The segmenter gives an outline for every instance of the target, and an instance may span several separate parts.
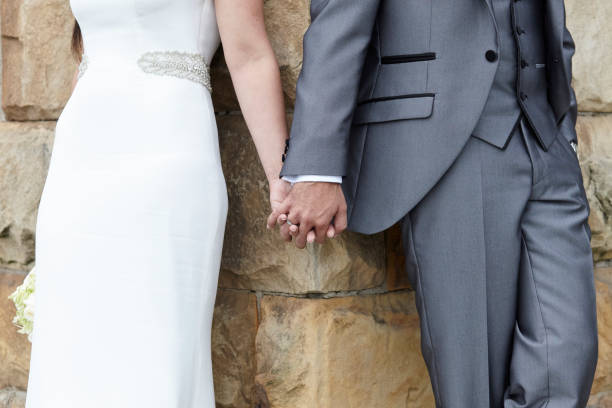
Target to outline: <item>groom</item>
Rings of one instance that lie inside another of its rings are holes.
[[[587,203],[575,150],[577,105],[570,83],[574,43],[565,26],[564,0],[311,0],[312,23],[304,38],[304,62],[298,85],[292,130],[281,175],[295,184],[282,206],[270,216],[271,227],[279,219],[282,235],[302,248],[311,238],[319,242],[345,228],[372,235],[401,220],[408,275],[414,289],[421,322],[422,346],[438,408],[537,407],[559,408],[586,407],[597,361],[597,337],[594,288]]]

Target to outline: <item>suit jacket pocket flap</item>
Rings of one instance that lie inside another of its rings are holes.
[[[354,112],[353,124],[358,125],[410,119],[426,118],[430,117],[433,111],[434,94],[422,94],[420,95],[409,95],[394,97],[372,99],[359,104]]]

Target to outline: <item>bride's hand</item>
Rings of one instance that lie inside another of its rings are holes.
[[[272,213],[276,210],[285,199],[291,189],[291,184],[281,178],[274,180],[269,183],[270,195],[270,202]]]
[[[291,183],[279,178],[280,179],[275,179],[269,182],[270,196],[271,213],[275,213],[288,195],[291,189]],[[290,242],[292,239],[292,235],[297,233],[297,226],[292,226],[286,225],[287,215],[282,213],[277,219],[277,223],[281,229],[281,236],[285,241]],[[269,230],[271,225],[266,225]],[[293,228],[293,231],[289,230]]]

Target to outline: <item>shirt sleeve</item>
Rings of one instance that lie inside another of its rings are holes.
[[[291,183],[292,184],[299,182],[324,182],[342,184],[342,177],[340,176],[311,175],[297,175],[295,176],[283,176],[282,179]]]

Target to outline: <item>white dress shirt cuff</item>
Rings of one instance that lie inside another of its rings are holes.
[[[335,183],[342,184],[342,177],[340,176],[311,175],[297,175],[295,176],[283,176],[282,179],[291,183],[292,184],[299,182],[322,182]]]

